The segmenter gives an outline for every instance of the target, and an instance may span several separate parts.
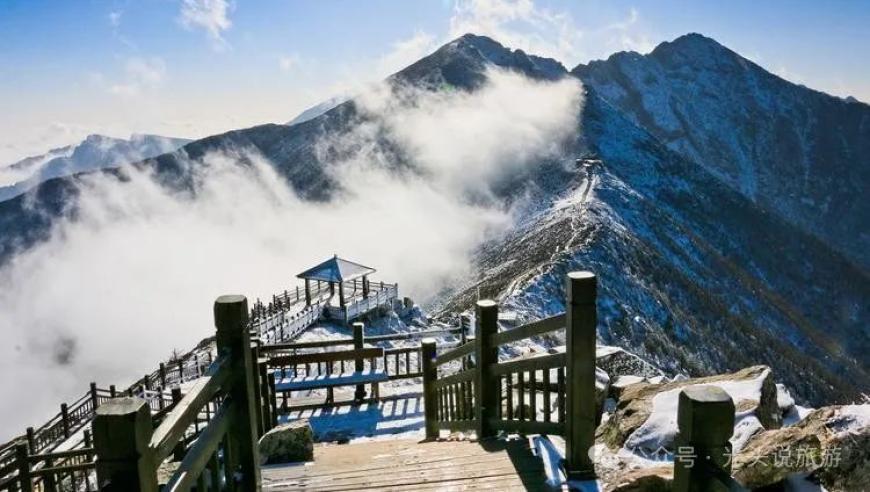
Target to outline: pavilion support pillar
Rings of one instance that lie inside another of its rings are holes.
[[[330,295],[333,296],[335,295],[335,283],[331,282],[329,282]]]
[[[339,305],[342,309],[343,308],[345,307],[345,303],[344,288],[343,282],[338,282],[339,289]]]
[[[363,298],[367,298],[369,294],[369,284],[367,276],[363,276],[362,279],[362,292]]]
[[[305,297],[306,305],[309,306],[311,305],[311,297],[310,282],[309,278],[304,280],[305,286]]]

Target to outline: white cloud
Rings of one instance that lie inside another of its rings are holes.
[[[529,53],[554,58],[565,63],[573,61],[577,57],[584,34],[578,27],[571,15],[566,12],[558,12],[536,6],[532,0],[457,0],[450,21],[449,36],[453,38],[469,33],[489,36],[506,46],[516,49],[521,49]]]
[[[279,57],[278,61],[280,69],[284,72],[288,72],[298,67],[300,63],[300,57],[296,54],[291,54],[289,55],[283,55]]]
[[[124,12],[120,10],[116,10],[109,13],[108,17],[110,25],[114,28],[120,27],[121,19]]]
[[[487,72],[488,82],[484,89],[470,94],[463,92],[425,92],[415,88],[389,89],[382,85],[359,96],[356,100],[362,113],[376,117],[371,124],[361,126],[357,132],[365,135],[385,133],[410,152],[418,165],[430,172],[429,178],[446,190],[463,190],[477,195],[488,192],[486,185],[544,156],[559,155],[563,141],[575,132],[580,98],[580,83],[572,78],[549,84],[541,84],[514,73],[493,69]],[[351,147],[364,147],[356,138]]]
[[[610,23],[581,28],[579,22],[568,12],[541,7],[534,0],[457,0],[450,20],[449,37],[454,38],[466,33],[471,33],[489,36],[507,47],[523,50],[531,54],[553,58],[563,63],[566,67],[571,68],[581,61],[605,57],[616,51],[629,50],[647,53],[655,47],[643,27],[641,13],[635,8],[630,8],[624,18]]]
[[[231,6],[227,0],[181,0],[180,21],[186,29],[204,29],[213,42],[215,49],[220,50],[228,46],[223,36],[223,32],[229,29],[232,23],[229,17]]]
[[[635,51],[641,53],[647,53],[653,49],[655,45],[644,33],[638,30],[638,23],[640,16],[638,9],[632,7],[629,11],[628,16],[626,19],[610,24],[604,28],[604,34],[609,40],[608,46],[612,46],[616,49],[626,51]]]
[[[210,303],[220,294],[239,291],[253,298],[287,288],[292,275],[334,253],[375,266],[384,280],[399,282],[402,293],[423,300],[447,280],[464,271],[471,250],[483,239],[509,225],[510,212],[497,202],[470,201],[467,194],[482,192],[502,173],[539,162],[539,157],[557,154],[560,141],[574,131],[582,95],[578,82],[533,83],[515,74],[493,73],[490,83],[474,94],[407,92],[391,95],[382,87],[362,98],[369,122],[346,134],[320,142],[321,149],[341,147],[343,159],[323,162],[326,170],[343,189],[328,203],[303,202],[263,158],[239,152],[207,155],[201,165],[190,164],[197,194],[165,190],[146,173],[132,172],[124,183],[109,177],[94,177],[84,185],[76,220],[59,222],[48,241],[18,256],[0,272],[0,293],[0,329],[6,340],[0,347],[0,391],[11,400],[28,397],[32,410],[26,414],[0,405],[0,432],[10,435],[55,413],[57,403],[79,395],[92,379],[103,385],[128,383],[151,369],[175,347],[186,349],[213,332]],[[397,171],[391,150],[399,149],[421,172]],[[250,158],[252,166],[239,165],[239,156]],[[384,135],[392,144],[382,146]]]
[[[378,61],[377,72],[380,77],[389,75],[398,71],[413,63],[428,54],[436,48],[435,37],[423,31],[417,31],[409,38],[394,42],[389,52],[380,57]]]
[[[166,76],[166,65],[162,58],[158,57],[144,58],[133,57],[126,61],[124,71],[125,75],[123,80],[110,85],[108,89],[113,94],[124,96],[135,96],[141,94],[144,90],[158,88],[164,83]],[[102,80],[101,76],[99,77],[92,77],[92,81],[99,84]]]

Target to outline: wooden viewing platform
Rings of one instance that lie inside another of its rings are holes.
[[[353,338],[289,344],[265,344],[251,324],[245,296],[221,296],[214,304],[217,352],[202,371],[198,355],[193,361],[198,377],[182,396],[179,386],[172,389],[170,401],[164,402],[162,388],[154,402],[136,395],[148,396],[157,379],[163,389],[172,377],[167,366],[143,378],[142,391],[105,397],[95,388],[71,414],[65,405],[58,425],[66,437],[93,412],[92,433],[80,449],[34,454],[38,432],[14,444],[12,456],[0,464],[0,492],[75,490],[109,492],[307,490],[337,490],[546,489],[548,482],[562,487],[596,479],[594,456],[590,455],[599,413],[595,399],[596,277],[587,271],[566,276],[566,313],[499,332],[497,303],[485,299],[476,303],[474,338],[462,336],[460,346],[439,346],[429,337],[414,346],[386,349],[370,345],[385,341],[435,335],[438,331],[365,337],[362,323],[354,323]],[[377,383],[399,379],[423,379],[423,392],[412,412],[424,411],[418,440],[371,441],[346,445],[317,444],[313,462],[261,467],[258,440],[278,424],[280,416],[294,410],[294,391],[323,388],[332,406],[336,375],[349,375],[339,383],[356,387],[350,408],[359,408],[362,401],[380,407]],[[673,490],[745,490],[730,477],[729,442],[734,427],[734,402],[721,388],[699,386],[682,390],[677,411],[679,454],[698,450],[690,466],[687,460],[675,460]],[[564,329],[567,347],[564,353],[500,360],[500,345]],[[564,458],[540,458],[530,451],[526,435],[560,435],[564,440]],[[442,431],[474,433],[476,441],[444,441]],[[184,380],[187,369],[183,360],[177,366],[177,380]],[[364,382],[373,384],[371,398],[365,398]],[[321,351],[343,345],[353,345],[353,350]],[[378,374],[377,381],[357,376]]]
[[[542,462],[531,450],[526,439],[496,440],[482,442],[458,441],[421,442],[416,440],[393,440],[344,445],[323,444],[315,446],[314,461],[309,465],[287,466],[265,466],[262,473],[263,489],[267,491],[338,491],[375,490],[418,491],[487,489],[500,490],[553,490],[545,484],[547,479]]]
[[[290,341],[318,321],[324,318],[345,325],[374,311],[391,306],[398,298],[398,285],[382,282],[371,282],[368,277],[377,270],[340,258],[337,255],[297,275],[305,285],[273,296],[270,302],[263,304],[258,300],[253,306],[250,313],[250,324],[264,343],[272,344]]]

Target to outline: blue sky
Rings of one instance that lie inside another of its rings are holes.
[[[178,0],[0,0],[0,104],[4,109],[0,127],[0,164],[78,140],[92,132],[124,137],[133,132],[198,137],[259,123],[288,121],[300,111],[335,94],[351,93],[365,83],[381,79],[466,31],[490,35],[506,45],[557,58],[569,67],[622,50],[649,51],[657,44],[692,31],[712,37],[784,78],[830,93],[870,101],[870,2],[756,1],[702,2],[683,1],[439,0],[428,1]]]

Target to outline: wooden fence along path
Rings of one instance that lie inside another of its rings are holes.
[[[181,393],[169,391],[183,383],[199,379],[214,360],[207,346],[198,348],[170,362],[160,363],[158,368],[123,390],[116,389],[115,384],[103,389],[91,382],[89,390],[74,402],[61,404],[59,413],[39,428],[27,428],[23,439],[10,442],[0,447],[0,491],[17,489],[19,480],[17,475],[27,454],[34,487],[50,490],[75,483],[87,491],[93,484],[86,479],[94,470],[93,460],[88,460],[91,436],[89,427],[99,406],[106,401],[121,396],[133,396],[146,400],[157,423],[181,397]],[[312,292],[314,303],[292,314],[292,310],[305,300],[304,292],[298,287],[274,296],[268,304],[258,302],[250,309],[249,324],[265,343],[276,343],[293,339],[321,317],[332,294],[327,284],[318,283]],[[361,296],[362,284],[356,280],[345,285],[348,306],[354,318],[397,299],[397,285],[382,282],[370,283],[371,289],[368,297]],[[26,448],[19,446],[23,442]]]
[[[33,442],[23,438],[12,446],[14,458],[2,465],[0,491],[183,491],[256,491],[263,485],[257,440],[277,424],[279,413],[292,409],[292,392],[345,384],[357,387],[353,403],[365,398],[364,385],[402,378],[423,377],[426,442],[415,444],[414,459],[384,461],[377,457],[376,449],[390,444],[376,443],[323,447],[312,466],[267,469],[266,482],[276,490],[291,490],[300,486],[326,487],[340,482],[350,489],[375,488],[438,488],[438,476],[448,477],[443,486],[520,486],[533,489],[543,478],[539,460],[497,454],[507,449],[497,434],[556,434],[564,436],[566,447],[562,468],[569,480],[595,478],[594,462],[587,452],[593,443],[596,421],[595,382],[596,277],[589,273],[571,273],[567,279],[567,313],[503,332],[498,332],[498,306],[490,300],[476,303],[476,334],[457,347],[439,347],[428,337],[416,346],[398,349],[368,346],[381,342],[445,334],[439,330],[365,338],[362,324],[355,324],[353,338],[305,343],[263,345],[249,321],[248,301],[242,296],[221,296],[214,304],[217,352],[184,396],[176,385],[165,403],[162,388],[152,401],[129,394],[149,396],[154,380],[150,374],[122,395],[109,390],[108,394],[92,385],[89,397],[63,409],[62,434],[70,437],[92,413],[91,433],[84,433],[80,448],[44,453],[33,452],[41,442],[50,442],[53,430],[33,430]],[[684,389],[680,395],[674,490],[744,490],[730,476],[730,437],[734,426],[734,403],[720,388],[699,386]],[[565,327],[566,352],[501,362],[498,346]],[[450,444],[438,439],[441,429],[475,431],[480,443]],[[351,344],[353,349],[317,353],[310,350]],[[168,383],[171,378],[165,365],[155,373],[159,382]],[[178,381],[185,378],[185,364],[178,365]],[[377,399],[376,385],[369,396]],[[56,429],[57,421],[45,428]]]
[[[495,436],[499,431],[510,433],[563,435],[566,443],[565,471],[569,478],[583,479],[595,476],[587,450],[593,446],[596,423],[595,386],[596,319],[595,314],[596,280],[593,274],[571,273],[568,282],[568,310],[565,314],[498,333],[498,305],[490,300],[478,301],[476,307],[476,335],[474,339],[451,351],[436,356],[434,340],[423,340],[424,380],[424,396],[426,416],[426,437],[436,439],[441,429],[473,431],[482,439]],[[498,346],[567,327],[566,352],[502,362],[498,358]],[[469,368],[438,378],[438,367],[473,356],[473,363],[463,363]],[[543,408],[543,418],[538,420],[539,408]]]
[[[153,418],[157,421],[181,397],[179,392],[168,391],[169,387],[198,378],[211,362],[211,353],[196,350],[168,364],[162,362],[158,369],[121,391],[112,385],[107,389],[98,387],[96,383],[91,383],[87,392],[72,403],[61,404],[59,413],[39,428],[28,427],[23,439],[11,442],[0,449],[0,491],[20,489],[21,476],[29,475],[36,490],[53,490],[76,484],[85,490],[95,490],[95,481],[87,479],[94,470],[90,425],[99,407],[106,402],[120,396],[134,396],[144,399],[152,410]]]

